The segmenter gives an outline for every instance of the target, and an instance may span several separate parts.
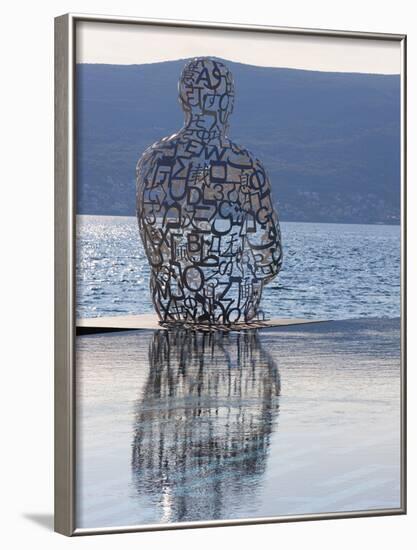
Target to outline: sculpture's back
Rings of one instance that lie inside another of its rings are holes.
[[[273,207],[269,180],[261,163],[246,150],[231,142],[226,136],[229,117],[233,109],[234,87],[231,73],[221,62],[210,58],[197,58],[186,65],[179,81],[180,102],[185,113],[185,125],[179,132],[156,143],[145,151],[137,165],[137,213],[140,233],[151,268],[151,295],[156,310],[162,322],[213,325],[229,325],[254,319],[258,315],[263,286],[279,273],[282,261],[281,239],[277,215]]]

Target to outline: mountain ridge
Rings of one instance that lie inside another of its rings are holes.
[[[360,73],[338,73],[295,69],[258,67],[224,60],[232,70],[236,87],[235,109],[231,121],[230,138],[248,149],[263,162],[271,180],[273,196],[283,221],[323,221],[339,223],[400,223],[400,80],[398,75],[380,75]],[[83,64],[77,66],[77,144],[78,212],[84,214],[133,215],[135,207],[134,169],[140,154],[152,143],[179,130],[183,122],[183,116],[177,100],[177,82],[186,59],[150,64],[130,65]]]

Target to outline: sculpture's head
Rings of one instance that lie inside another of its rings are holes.
[[[199,127],[209,130],[216,129],[227,129],[229,117],[233,110],[234,98],[234,85],[232,73],[223,63],[213,58],[202,57],[194,59],[187,63],[182,72],[179,83],[179,99],[186,116],[186,124],[197,121]]]

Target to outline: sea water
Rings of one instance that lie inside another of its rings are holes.
[[[339,319],[345,319],[369,317],[391,318],[400,316],[400,226],[309,223],[281,222],[284,259],[282,270],[278,277],[265,287],[261,306],[267,317]],[[149,267],[139,235],[136,219],[132,217],[92,216],[77,216],[77,239],[76,244],[77,266],[77,318],[144,313],[153,311],[149,289]]]

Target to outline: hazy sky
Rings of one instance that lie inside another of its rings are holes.
[[[77,22],[77,63],[139,64],[201,56],[210,55],[248,64],[264,66],[296,68],[323,71],[400,74],[401,55],[399,42],[341,38],[289,35],[247,32],[149,26],[109,23]]]

